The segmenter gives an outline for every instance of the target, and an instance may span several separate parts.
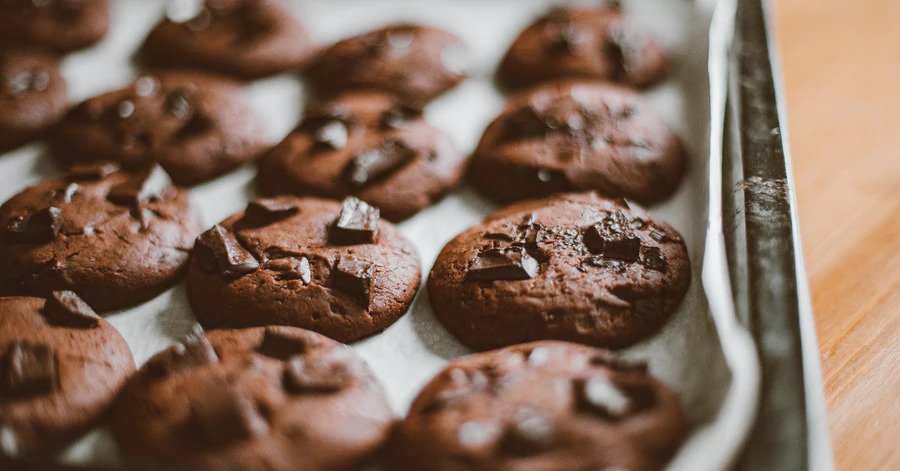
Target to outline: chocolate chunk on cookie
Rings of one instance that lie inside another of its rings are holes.
[[[419,111],[399,104],[387,95],[375,92],[356,92],[313,105],[301,125],[259,160],[259,181],[261,189],[268,194],[294,193],[336,198],[354,195],[380,208],[385,218],[394,221],[404,219],[431,205],[461,180],[465,163],[465,157],[455,149],[447,136],[424,121]]]
[[[131,306],[152,298],[175,283],[186,267],[193,241],[200,230],[199,220],[189,202],[186,190],[175,188],[158,166],[132,171],[115,171],[115,165],[107,163],[78,165],[68,176],[49,180],[23,190],[0,207],[0,293],[47,295],[54,291],[74,291],[96,310],[107,311]]]
[[[299,69],[315,50],[306,30],[280,2],[272,0],[195,0],[190,2],[171,2],[164,17],[149,34],[140,52],[140,58],[152,66],[167,67],[198,67],[246,79],[256,78]]]
[[[0,39],[16,40],[65,52],[87,47],[99,41],[107,34],[110,24],[110,6],[108,0],[0,0]]]
[[[344,346],[319,334],[298,328],[280,326],[275,327],[215,330],[189,340],[193,345],[200,341],[217,354],[216,358],[179,369],[177,373],[160,376],[151,367],[160,357],[169,358],[172,351],[184,351],[177,345],[158,354],[126,384],[112,414],[112,430],[115,438],[129,460],[135,463],[150,462],[179,469],[246,470],[264,469],[273,471],[359,469],[372,460],[389,436],[393,417],[383,389],[363,361]]]
[[[316,94],[330,96],[343,91],[371,89],[385,91],[400,99],[403,103],[416,107],[422,107],[463,80],[466,75],[467,51],[461,40],[451,33],[432,27],[409,24],[395,24],[340,41],[326,49],[313,60],[306,71],[307,78]]]
[[[593,193],[559,195],[549,198],[518,203],[490,215],[482,223],[463,232],[446,245],[437,258],[428,279],[428,292],[436,317],[462,342],[479,351],[527,341],[550,339],[574,341],[603,347],[623,347],[644,339],[657,331],[681,301],[690,283],[691,273],[686,247],[680,236],[671,226],[652,217],[640,208],[623,200],[610,200]],[[666,235],[663,240],[656,240],[653,233]]]
[[[25,144],[45,133],[64,115],[68,103],[66,83],[60,74],[58,58],[42,49],[26,46],[20,43],[8,43],[0,42],[0,152],[4,152]]]
[[[615,1],[607,5],[590,8],[566,7],[556,7],[524,30],[512,44],[497,71],[497,81],[508,88],[518,88],[558,79],[592,79],[617,82],[641,88],[653,84],[662,78],[668,65],[665,53],[646,29],[623,14]]]
[[[50,144],[55,156],[66,165],[94,161],[116,161],[128,167],[141,167],[158,162],[178,185],[193,185],[223,174],[257,157],[264,147],[260,125],[250,108],[242,100],[240,87],[232,81],[200,73],[183,71],[166,71],[142,76],[127,87],[91,98],[72,109],[51,136]]]
[[[587,82],[555,82],[512,96],[504,110],[487,128],[474,154],[470,171],[473,181],[486,193],[501,200],[512,200],[567,191],[597,190],[611,196],[622,196],[644,203],[658,202],[674,192],[683,175],[686,160],[681,141],[654,112],[646,101],[635,92],[614,86]]]
[[[110,324],[96,316],[86,303],[71,292],[52,293],[50,300],[30,297],[0,297],[0,421],[4,429],[4,452],[42,459],[66,446],[98,423],[104,416],[126,378],[134,369],[134,361],[126,342]]]
[[[418,255],[410,242],[390,223],[379,219],[377,210],[354,198],[340,202],[316,198],[283,196],[251,203],[246,211],[227,218],[198,239],[188,274],[187,290],[190,303],[199,321],[208,328],[262,326],[279,324],[307,328],[343,342],[350,342],[378,333],[394,322],[408,309],[419,286],[420,272]],[[294,209],[262,225],[252,214],[252,208],[261,205],[283,208],[289,207]]]
[[[684,441],[688,431],[687,419],[677,396],[669,387],[650,376],[643,367],[619,362],[610,352],[578,344],[555,341],[542,341],[456,358],[427,384],[415,400],[407,417],[397,427],[389,446],[389,469],[397,471],[461,469],[482,470],[511,469],[595,470],[621,469],[647,471],[662,470]]]

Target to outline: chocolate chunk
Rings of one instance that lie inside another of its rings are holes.
[[[195,250],[202,268],[209,272],[216,271],[225,277],[239,277],[255,271],[259,268],[259,263],[250,252],[243,247],[232,233],[220,225],[216,225],[201,234],[196,241]]]
[[[466,280],[473,281],[512,280],[521,280],[530,278],[537,275],[539,262],[529,255],[524,247],[518,246],[510,247],[484,250],[477,254],[475,259],[468,268],[466,275]]]
[[[122,205],[139,206],[148,202],[162,197],[163,193],[172,186],[172,182],[165,170],[156,163],[130,175],[128,179],[112,187],[107,197],[113,203]]]
[[[610,420],[618,420],[631,412],[633,406],[631,401],[625,392],[614,385],[606,378],[601,375],[584,380],[575,381],[575,385],[579,408],[586,410]]]
[[[670,242],[671,238],[663,232],[655,229],[654,229],[649,232],[650,237],[659,242]]]
[[[505,430],[500,443],[501,449],[504,453],[515,456],[529,456],[537,454],[546,450],[552,446],[554,441],[553,425],[545,418],[533,412],[521,412],[514,422]]]
[[[90,328],[98,326],[100,322],[100,318],[92,308],[85,302],[73,291],[52,291],[48,297],[42,312],[53,323],[66,326],[81,328]]]
[[[505,233],[495,232],[484,232],[483,237],[487,239],[509,242],[512,242],[516,240],[516,237]]]
[[[165,104],[165,108],[168,113],[180,119],[187,120],[193,113],[193,109],[188,99],[190,93],[188,90],[178,89],[167,95]]]
[[[56,357],[50,347],[40,344],[32,344],[24,342],[15,342],[10,344],[2,359],[0,366],[0,392],[6,396],[30,396],[48,393],[57,388],[59,382]]]
[[[359,188],[380,180],[415,158],[417,152],[400,139],[387,139],[378,146],[360,153],[353,157],[344,170],[344,177],[350,186]]]
[[[266,328],[261,343],[256,351],[262,354],[279,360],[286,361],[297,355],[302,355],[307,349],[306,341],[301,338],[281,332],[272,328]]]
[[[342,202],[340,215],[331,227],[330,236],[331,241],[338,244],[363,244],[375,242],[380,211],[376,208],[355,197],[347,197]]]
[[[342,149],[347,145],[349,134],[348,129],[346,124],[339,120],[333,120],[326,123],[315,132],[315,139],[316,147],[322,147],[334,150]]]
[[[587,36],[583,32],[572,26],[566,26],[558,30],[554,31],[548,43],[549,50],[570,53],[576,52],[578,48],[586,44],[588,40]]]
[[[617,211],[595,224],[589,227],[584,231],[583,238],[584,243],[590,252],[601,254],[605,257],[630,262],[638,261],[640,246],[640,239],[635,236],[627,219],[621,211]]]
[[[294,357],[289,362],[284,372],[284,386],[286,390],[294,394],[311,393],[329,393],[338,391],[347,385],[350,381],[350,376],[345,363],[318,357],[307,358],[299,357]]]
[[[35,243],[46,242],[58,238],[63,221],[62,212],[60,208],[52,207],[53,206],[36,211],[27,217],[21,216],[13,218],[7,222],[6,233],[12,242],[31,242]]]
[[[532,106],[527,106],[518,109],[511,114],[507,120],[503,132],[503,140],[509,140],[542,137],[551,130],[547,120],[537,109]]]
[[[270,224],[278,220],[284,219],[297,213],[299,209],[296,202],[292,201],[283,202],[273,199],[262,198],[264,199],[256,199],[248,203],[243,217],[241,220],[242,223],[254,226],[261,226]]]
[[[374,264],[365,261],[349,258],[341,258],[336,265],[333,274],[333,285],[335,289],[348,295],[361,306],[368,308],[372,299],[372,284],[374,272]]]
[[[98,180],[106,177],[118,171],[120,167],[117,163],[109,162],[86,162],[72,165],[69,169],[68,176],[69,180]]]
[[[192,409],[194,422],[198,427],[204,439],[211,445],[224,445],[235,442],[249,439],[268,432],[269,426],[264,417],[260,414],[254,401],[245,394],[238,391],[224,379],[211,380],[205,385],[202,399],[195,402]]]
[[[661,253],[660,249],[656,247],[646,246],[640,248],[640,263],[645,267],[655,271],[664,272],[666,271],[668,266],[664,256]]]
[[[269,260],[265,265],[267,269],[279,272],[275,277],[279,280],[301,280],[304,285],[308,285],[312,279],[310,264],[306,257],[296,258],[286,257]]]
[[[167,376],[177,372],[202,366],[219,361],[218,356],[206,336],[201,334],[190,337],[183,342],[172,346],[149,360],[144,367],[152,376],[161,377]]]

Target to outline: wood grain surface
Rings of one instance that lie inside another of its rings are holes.
[[[900,267],[900,25],[900,0],[771,0],[784,68],[791,144],[803,242],[816,319],[835,460],[838,470],[900,470]]]

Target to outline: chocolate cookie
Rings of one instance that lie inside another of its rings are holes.
[[[379,220],[379,210],[355,198],[349,198],[340,203],[328,200],[284,196],[252,201],[244,212],[236,214],[203,233],[197,240],[189,271],[187,289],[191,305],[199,321],[206,327],[241,327],[280,324],[309,328],[342,342],[350,342],[380,332],[399,318],[411,304],[420,282],[419,258],[414,248],[391,223]]]
[[[2,0],[0,4],[0,38],[25,41],[30,44],[39,45],[62,51],[69,51],[84,48],[98,42],[107,34],[110,24],[110,8],[108,0]]]
[[[52,292],[47,300],[29,297],[0,297],[0,421],[3,431],[3,454],[16,454],[46,459],[48,454],[56,452],[95,425],[105,414],[128,375],[134,371],[134,361],[126,342],[110,324],[96,315],[87,304],[70,291]]]
[[[592,193],[558,195],[544,200],[522,202],[492,214],[480,224],[463,232],[446,245],[437,258],[428,280],[428,291],[433,309],[441,322],[464,343],[479,351],[526,341],[549,339],[566,340],[607,347],[621,347],[635,343],[657,331],[684,296],[690,281],[690,264],[683,239],[670,225],[656,220],[640,208],[623,200],[610,200]]]
[[[420,113],[397,103],[387,95],[375,92],[354,92],[311,109],[300,126],[260,160],[259,183],[264,192],[271,194],[288,193],[309,194],[333,198],[355,195],[379,208],[386,219],[395,221],[404,219],[429,206],[459,182],[463,174],[465,159],[453,146],[448,137],[424,121]]]
[[[173,284],[186,266],[191,246],[200,226],[185,190],[173,187],[164,171],[158,166],[131,172],[117,172],[115,164],[76,165],[66,177],[49,180],[23,190],[0,207],[0,291],[13,294],[44,294],[54,290],[74,290],[96,309],[106,311],[132,306],[155,296]]]
[[[370,460],[388,438],[393,418],[383,390],[363,361],[348,348],[319,334],[292,327],[268,327],[236,330],[217,330],[176,345],[152,357],[125,386],[113,412],[112,430],[117,441],[128,457],[139,463],[151,462],[187,469],[242,471],[257,470],[277,471],[357,469]]]
[[[272,0],[199,0],[191,2],[171,2],[166,15],[149,34],[141,50],[141,59],[154,66],[169,67],[200,67],[247,79],[251,79],[297,69],[308,59],[314,49],[305,28],[279,2]]]
[[[474,182],[486,193],[501,200],[512,200],[567,191],[598,190],[610,196],[622,196],[644,203],[659,201],[674,192],[683,175],[686,160],[681,142],[638,94],[632,91],[614,86],[587,82],[557,82],[539,87],[512,97],[503,112],[487,128],[474,154],[470,170]]]
[[[465,79],[466,50],[461,40],[453,34],[433,27],[407,24],[396,24],[340,41],[325,50],[311,62],[306,74],[311,86],[317,94],[331,95],[350,89],[377,89],[393,94],[406,104],[415,107],[421,107]]]
[[[648,374],[644,365],[625,362],[609,352],[587,346],[545,340],[455,359],[428,384],[415,400],[407,418],[398,425],[390,445],[391,469],[399,471],[445,471],[465,469],[475,471],[512,470],[619,470],[642,471],[662,470],[687,436],[688,426],[679,398],[671,389]]]
[[[41,135],[59,120],[65,112],[68,100],[66,84],[60,74],[58,60],[55,56],[40,49],[30,47],[17,43],[0,43],[0,152],[4,152],[24,144]]]
[[[56,156],[65,164],[97,160],[118,161],[132,168],[158,162],[179,185],[190,185],[202,182],[227,172],[257,157],[264,147],[260,123],[241,99],[240,87],[236,83],[212,76],[187,71],[167,71],[141,77],[127,87],[89,99],[71,110],[51,137],[51,146]]]
[[[497,71],[497,81],[505,87],[516,88],[562,78],[578,78],[614,81],[637,87],[643,87],[653,84],[664,76],[667,61],[663,50],[645,29],[631,20],[621,12],[617,2],[613,1],[604,6],[589,8],[560,7],[554,9],[523,31],[510,47]]]

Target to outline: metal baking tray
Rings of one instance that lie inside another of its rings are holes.
[[[721,198],[722,218],[712,232],[720,234],[728,272],[722,274],[732,292],[730,301],[740,321],[752,335],[761,369],[758,405],[754,423],[743,448],[732,463],[736,469],[795,470],[827,470],[833,468],[828,438],[817,346],[799,239],[779,67],[764,0],[719,0],[724,10],[734,9],[734,30],[728,46],[726,90],[721,129],[722,133],[718,150],[722,156],[720,174],[710,176],[722,185],[711,189]],[[107,468],[30,462],[0,457],[0,470],[34,470],[87,471]],[[160,469],[149,464],[144,469]]]

